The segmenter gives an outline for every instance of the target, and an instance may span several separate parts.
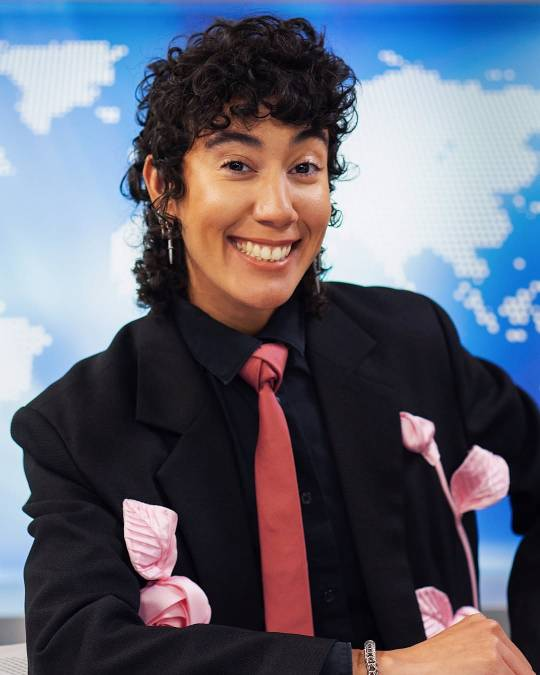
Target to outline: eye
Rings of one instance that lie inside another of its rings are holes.
[[[297,165],[296,165],[295,169],[301,167],[306,170],[302,170],[298,172],[298,173],[302,175],[312,175],[317,172],[320,171],[320,167],[319,167],[315,164],[312,162],[304,162]],[[310,169],[309,171],[310,167],[314,168],[311,172]]]
[[[230,160],[222,164],[220,168],[229,167],[230,170],[237,173],[241,173],[244,172],[241,167],[245,167],[250,168],[245,163],[239,160]]]

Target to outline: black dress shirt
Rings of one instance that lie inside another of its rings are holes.
[[[329,654],[321,675],[352,675],[351,642],[354,634],[376,639],[375,626],[368,607],[336,470],[305,354],[304,310],[301,299],[295,295],[274,313],[265,327],[255,336],[243,334],[220,323],[184,299],[178,299],[174,310],[177,325],[193,356],[205,369],[220,402],[238,453],[237,460],[243,483],[246,507],[251,525],[253,544],[259,556],[254,471],[254,459],[258,430],[258,398],[256,392],[238,374],[248,357],[264,342],[281,342],[289,348],[282,384],[277,394],[287,419],[293,447],[302,511],[308,563],[315,635],[337,639]]]

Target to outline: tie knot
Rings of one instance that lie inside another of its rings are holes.
[[[281,385],[284,370],[288,355],[288,350],[286,346],[278,343],[265,343],[254,352],[248,359],[240,371],[240,376],[258,392],[262,389],[263,386],[269,383],[275,393]]]

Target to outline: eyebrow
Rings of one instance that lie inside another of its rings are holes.
[[[227,143],[236,142],[242,143],[249,146],[259,148],[264,147],[264,143],[259,138],[243,132],[230,130],[222,130],[212,134],[205,142],[206,149],[210,149]],[[327,139],[322,129],[308,128],[300,131],[290,141],[290,145],[296,145],[309,138],[316,138],[322,141],[326,147]]]

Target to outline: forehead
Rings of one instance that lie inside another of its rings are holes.
[[[296,147],[308,140],[312,140],[323,149],[327,149],[329,136],[327,128],[317,128],[307,123],[300,125],[286,123],[271,116],[263,114],[268,110],[264,110],[258,114],[265,115],[258,118],[252,118],[244,119],[230,115],[231,124],[223,130],[206,130],[196,139],[196,144],[202,149],[209,151],[217,150],[222,147],[234,143],[241,143],[256,148],[263,148],[271,143],[282,142],[292,147]]]

